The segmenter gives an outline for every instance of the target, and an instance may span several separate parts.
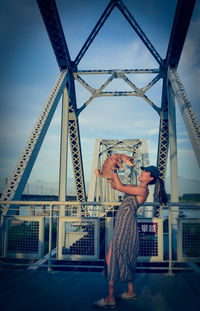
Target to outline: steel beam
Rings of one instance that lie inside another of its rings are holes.
[[[69,122],[68,118],[69,110],[69,101],[68,90],[65,86],[63,93],[62,106],[61,127],[61,131],[60,152],[60,162],[59,183],[59,201],[66,201],[66,197],[67,191],[66,193],[67,187],[67,175],[68,145],[68,130],[69,132],[68,126]],[[60,216],[65,216],[65,206],[60,206]]]
[[[165,182],[166,178],[167,162],[168,157],[169,139],[169,132],[168,111],[168,105],[167,84],[167,79],[165,78],[163,79],[162,94],[162,98],[160,116],[159,136],[158,141],[157,163],[157,167],[158,167],[160,174],[160,176]],[[155,217],[160,217],[161,215],[162,209],[161,205],[156,208],[155,206]],[[155,185],[154,194],[154,201],[156,201],[156,187]]]
[[[153,109],[157,111],[158,114],[160,114],[160,108],[155,105],[145,94],[145,92],[149,89],[160,79],[160,75],[157,75],[149,84],[142,88],[137,88],[125,75],[121,75],[121,78],[130,86],[136,91],[136,96],[138,96],[144,99]]]
[[[175,98],[170,81],[168,81],[168,94],[169,110],[168,108],[169,116],[169,134],[170,156],[170,184],[171,188],[170,190],[171,198],[171,202],[178,202],[178,167],[177,162],[178,164],[177,157],[177,144],[176,123],[176,115]],[[179,213],[179,208],[178,206],[174,206],[170,208],[172,212],[171,218],[172,232],[172,247],[174,252],[173,257],[175,257],[177,252],[177,221]]]
[[[107,96],[137,96],[143,98],[160,116],[160,108],[155,105],[145,94],[145,92],[149,90],[154,84],[158,82],[162,75],[160,72],[151,82],[150,82],[145,86],[143,88],[139,88],[123,73],[126,71],[120,70],[113,70],[113,72],[111,75],[102,86],[98,89],[96,89],[92,87],[86,82],[76,73],[73,74],[76,80],[88,90],[92,95],[78,110],[78,114],[80,114],[96,97]],[[102,92],[105,87],[115,78],[120,78],[124,80],[134,91],[130,92],[131,91],[124,91],[106,92]]]
[[[93,202],[95,201],[95,197],[96,183],[97,177],[94,172],[96,168],[100,169],[100,163],[99,159],[100,151],[101,139],[96,139],[95,143],[93,159],[92,166],[90,181],[89,189],[88,194],[88,201]]]
[[[127,8],[121,0],[111,0],[102,15],[92,31],[82,48],[78,54],[74,62],[75,67],[74,65],[75,70],[80,61],[98,33],[101,28],[115,6],[120,10],[127,20],[131,26],[136,32],[140,38],[146,46],[150,52],[159,64],[162,65],[163,61],[161,57],[152,44],[144,32],[131,14]]]
[[[78,122],[78,118],[74,110],[72,100],[73,102],[73,98],[72,96],[71,101],[69,107],[69,133],[70,143],[72,158],[73,168],[75,181],[77,196],[77,200],[80,201],[86,201],[86,195],[84,177],[83,169],[82,156],[80,140],[79,126]]]
[[[168,100],[169,104],[168,107],[169,131],[169,135],[170,155],[170,167],[171,187],[171,192],[170,190],[171,196],[171,201],[174,202],[178,202],[178,175],[177,154],[177,144],[176,123],[176,115],[175,98],[170,82],[168,84]],[[173,214],[172,219],[176,218]]]
[[[75,79],[77,75],[84,75],[101,74],[137,74],[154,74],[158,74],[160,73],[160,69],[155,68],[155,69],[119,69],[114,69],[90,70],[78,70],[73,72]]]
[[[111,0],[101,16],[91,33],[81,49],[76,58],[74,61],[74,68],[76,71],[76,68],[82,58],[91,44],[101,28],[108,17],[112,11],[115,6],[115,4],[113,0]]]
[[[169,66],[177,68],[180,59],[183,47],[189,26],[193,11],[196,0],[178,0],[174,19],[171,34],[169,43],[166,56],[166,68]]]
[[[61,23],[60,19],[56,5],[55,0],[37,0],[38,5],[48,34],[50,40],[57,60],[57,62],[61,70],[67,68],[71,69],[71,61],[64,34]]]
[[[70,76],[70,88],[68,89],[70,101],[69,106],[69,135],[71,147],[73,167],[74,171],[75,181],[77,193],[77,200],[85,201],[86,197],[83,170],[81,149],[79,133],[79,124],[77,114],[76,94],[75,93],[74,78],[72,72],[72,64],[70,56],[63,31],[55,1],[56,0],[37,0],[40,11],[42,16],[54,51],[58,64],[60,68],[68,68]]]
[[[158,144],[157,165],[158,168],[160,173],[160,176],[164,181],[166,177],[167,162],[168,154],[169,139],[168,118],[168,104],[167,87],[167,83],[166,79],[163,79],[162,95],[162,99],[160,117],[159,137]]]
[[[1,199],[6,201],[11,200],[19,200],[23,192],[32,169],[38,154],[47,131],[61,96],[64,88],[69,78],[69,72],[65,70],[62,70],[53,88],[47,101],[44,106],[38,119],[30,135],[23,151],[19,159],[11,177],[8,182],[3,192]]]
[[[180,78],[176,70],[171,68],[170,70],[169,68],[169,77],[172,87],[174,93],[176,97],[186,128],[196,157],[198,163],[200,166],[200,125],[195,113],[189,100]]]
[[[152,55],[161,66],[163,62],[163,61],[161,57],[144,32],[134,18],[127,8],[121,0],[117,0],[119,1],[116,1],[116,5],[118,8],[122,13],[131,26],[135,31],[148,49]]]

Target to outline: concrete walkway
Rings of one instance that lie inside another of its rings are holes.
[[[23,270],[0,270],[0,307],[1,311],[65,311],[86,311],[95,310],[92,306],[92,302],[101,298],[106,294],[106,281],[100,272],[76,272],[56,271],[52,272]],[[172,276],[162,273],[138,273],[135,282],[135,286],[138,297],[136,300],[122,301],[117,301],[117,306],[115,310],[132,311],[195,311],[199,310],[200,302],[200,274],[192,272],[180,272]],[[116,289],[116,295],[126,290],[125,284],[117,284]]]

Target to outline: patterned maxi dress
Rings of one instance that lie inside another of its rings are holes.
[[[108,281],[121,282],[130,282],[134,281],[135,277],[136,267],[136,258],[138,254],[139,248],[139,237],[136,218],[136,213],[138,206],[136,196],[126,194],[123,201],[118,210],[116,216],[113,236],[112,240],[111,257],[109,270],[107,274]]]

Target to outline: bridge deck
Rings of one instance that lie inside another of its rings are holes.
[[[100,272],[78,272],[64,271],[54,272],[18,270],[7,270],[0,270],[0,276],[1,280],[0,287],[0,299],[1,311],[16,310],[24,311],[41,310],[45,311],[62,310],[74,311],[82,310],[93,311],[92,302],[104,296],[106,292],[106,281]],[[169,276],[164,273],[138,273],[135,281],[135,285],[138,296],[137,300],[123,302],[117,301],[117,306],[116,310],[154,311],[189,310],[198,310],[200,303],[200,274],[194,272],[178,272],[173,276]],[[118,283],[116,287],[116,295],[127,289],[125,285]]]

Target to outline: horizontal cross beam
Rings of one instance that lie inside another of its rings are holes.
[[[122,70],[118,69],[105,69],[101,70],[79,70],[75,72],[74,71],[74,76],[80,75],[84,75],[101,74],[156,74],[160,73],[160,69],[126,69]]]

